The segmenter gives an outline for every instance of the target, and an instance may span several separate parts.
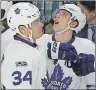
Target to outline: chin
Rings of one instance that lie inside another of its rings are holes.
[[[54,27],[53,28],[54,32],[56,32],[60,31],[60,28]]]
[[[41,37],[42,37],[43,34],[40,35],[35,38],[38,39]]]
[[[54,25],[53,27],[53,30],[56,31],[57,31],[57,29]]]

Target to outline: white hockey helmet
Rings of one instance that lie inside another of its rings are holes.
[[[4,20],[6,17],[7,13],[9,9],[12,5],[12,1],[1,1],[1,20]],[[3,11],[3,12],[2,13],[2,11]]]
[[[68,26],[71,30],[75,30],[76,34],[77,33],[85,26],[86,22],[86,17],[85,13],[81,10],[82,9],[74,4],[65,4],[60,6],[59,5],[59,10],[63,9],[71,13],[71,15],[72,15],[68,24]],[[72,28],[69,26],[70,22],[74,21],[75,20],[79,21],[78,22],[78,26],[76,28]]]
[[[32,37],[32,33],[31,24],[33,22],[36,20],[38,20],[40,17],[40,12],[38,8],[34,5],[30,3],[26,2],[20,2],[15,4],[9,9],[9,10],[7,14],[7,21],[8,25],[11,29],[15,30],[16,33],[18,33],[24,37],[25,37],[31,40],[31,42],[34,42]],[[18,26],[21,26],[19,25],[23,25],[27,27],[29,31],[29,36],[26,36],[19,31]]]
[[[7,22],[10,28],[18,28],[19,25],[25,25],[27,28],[28,24],[29,24],[29,25],[40,17],[40,12],[38,8],[34,5],[30,3],[26,2],[20,2],[15,4],[9,9],[9,10],[7,14]]]

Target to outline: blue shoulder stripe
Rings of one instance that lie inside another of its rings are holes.
[[[8,30],[9,28],[9,26],[6,26],[5,29],[4,28],[1,32],[1,34]]]

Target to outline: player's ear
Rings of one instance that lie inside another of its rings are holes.
[[[95,20],[96,15],[96,11],[92,11],[91,14],[94,18]]]
[[[18,27],[18,28],[20,32],[21,33],[26,36],[30,35],[29,34],[29,30],[25,27],[27,26],[21,25],[19,26]]]
[[[20,32],[20,33],[24,34],[26,31],[24,26],[23,25],[19,25],[21,26],[18,26],[18,28]]]
[[[78,26],[78,21],[76,20],[74,21],[73,21],[68,25],[72,28],[74,28]]]
[[[24,26],[19,25],[18,28],[21,33],[24,32]]]

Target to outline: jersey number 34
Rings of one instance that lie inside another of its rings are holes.
[[[32,85],[32,71],[27,71],[23,77],[22,74],[20,71],[16,71],[14,72],[13,72],[12,76],[14,76],[14,78],[13,85],[16,86],[14,85],[19,85],[24,81],[28,81],[30,85],[31,83]]]

